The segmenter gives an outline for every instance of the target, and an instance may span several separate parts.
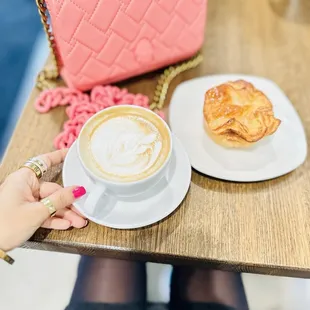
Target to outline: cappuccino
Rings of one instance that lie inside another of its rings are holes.
[[[152,112],[142,108],[127,106],[120,106],[116,108],[111,108],[96,115],[86,123],[80,134],[80,154],[86,167],[99,177],[114,182],[135,182],[146,178],[156,173],[166,161],[170,154],[171,148],[171,138],[169,130],[164,121],[158,116]]]

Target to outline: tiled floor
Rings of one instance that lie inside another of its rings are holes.
[[[76,277],[77,267],[79,259],[78,255],[63,254],[48,252],[17,249],[12,254],[17,261],[12,267],[0,261],[0,276],[1,280],[0,299],[0,309],[11,310],[62,310],[68,303]],[[243,279],[250,307],[250,310],[310,310],[310,280],[244,274]],[[167,302],[169,294],[169,283],[171,267],[166,265],[148,264],[148,300],[153,301],[160,301]]]

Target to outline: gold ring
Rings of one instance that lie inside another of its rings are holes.
[[[4,251],[0,249],[0,259],[2,259],[8,263],[12,265],[14,263],[14,259],[11,257]]]
[[[14,259],[9,255],[5,252],[0,249],[0,259],[2,259],[11,265],[15,264],[14,263]]]
[[[51,217],[53,217],[55,215],[56,211],[57,211],[52,202],[49,198],[45,198],[40,201],[46,208],[47,206],[47,208],[49,212]]]
[[[47,172],[47,168],[48,168],[46,163],[39,157],[33,157],[26,161],[28,162],[32,162],[38,165],[42,172],[42,174],[46,173]]]
[[[22,167],[28,168],[29,169],[33,171],[38,179],[40,179],[43,175],[43,174],[40,168],[39,167],[39,166],[32,162],[28,161],[24,163]]]

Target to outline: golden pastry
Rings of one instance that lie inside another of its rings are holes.
[[[225,83],[211,89],[206,92],[204,106],[203,110],[206,130],[213,140],[221,145],[231,147],[243,147],[252,145],[261,139],[274,133],[282,122],[274,117],[273,107],[269,99],[262,92],[258,90],[250,83],[243,80],[237,80],[237,81]]]

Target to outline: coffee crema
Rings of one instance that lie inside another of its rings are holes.
[[[158,116],[145,110],[128,107],[123,107],[116,109],[111,109],[94,117],[83,129],[80,139],[80,153],[85,164],[95,174],[100,177],[111,181],[120,182],[131,182],[141,180],[155,173],[165,162],[170,152],[171,144],[169,131]]]

